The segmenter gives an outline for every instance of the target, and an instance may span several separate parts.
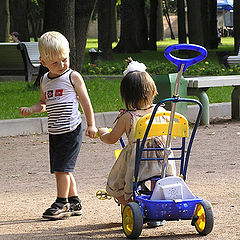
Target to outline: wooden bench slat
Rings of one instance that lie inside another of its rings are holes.
[[[41,65],[40,64],[40,54],[38,48],[38,42],[23,42],[26,46],[28,53],[30,59],[32,63],[37,64]]]
[[[239,86],[240,84],[240,75],[232,75],[228,76],[208,76],[190,77],[185,77],[185,80],[186,78],[188,84],[188,88],[205,88],[214,87],[233,86]]]
[[[234,56],[228,56],[227,59],[227,63],[230,65],[236,65],[240,64],[240,46],[239,48],[238,55]]]

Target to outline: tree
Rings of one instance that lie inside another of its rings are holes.
[[[137,21],[135,7],[136,1],[134,0],[121,0],[120,12],[121,16],[120,40],[117,45],[114,49],[115,52],[120,53],[132,53],[139,52],[140,50],[139,46],[138,46],[136,30],[137,26]]]
[[[236,0],[234,2],[234,9],[233,13],[234,19],[234,45],[235,53],[238,54],[240,42],[240,1],[236,1]]]
[[[51,31],[58,31],[62,33],[69,41],[70,46],[71,68],[72,68],[80,72],[82,67],[83,62],[85,53],[86,39],[87,30],[90,18],[94,8],[96,0],[87,0],[89,1],[81,0],[60,0],[56,2],[55,0],[49,0],[45,2],[44,27],[44,32]],[[35,86],[39,85],[40,78],[38,78],[35,83]]]
[[[166,0],[164,1],[164,5],[163,12],[169,27],[171,35],[171,39],[175,39],[175,37],[172,29],[171,20],[169,14],[169,2],[170,1]]]
[[[195,1],[187,0],[188,22],[188,28],[189,42],[192,43],[196,44],[201,45],[209,49],[215,49],[218,47],[217,36],[217,13],[216,15],[217,7],[217,0],[209,0]]]
[[[136,25],[136,31],[137,43],[139,47],[139,49],[144,50],[148,49],[148,27],[147,18],[145,12],[145,0],[137,0],[135,4],[136,20],[137,18]]]
[[[9,1],[10,5],[10,15],[11,17],[10,22],[11,27],[10,28],[11,32],[14,31],[18,32],[20,35],[20,37],[19,37],[21,41],[30,41],[29,31],[28,26],[28,18],[27,20],[28,12],[27,13],[28,5],[28,0],[14,1],[16,0],[11,0]]]
[[[156,41],[157,39],[157,14],[158,4],[158,0],[150,0],[150,18],[149,35],[149,50],[153,50],[156,51],[157,49]]]
[[[186,20],[185,9],[185,1],[183,0],[178,0],[177,3],[177,10],[178,20],[178,39],[179,43],[185,43],[187,42],[186,27],[186,23],[185,18]]]
[[[68,40],[70,44],[70,49],[71,49],[70,53],[71,59],[71,67],[74,68],[75,66],[75,58],[76,54],[75,47],[75,34],[74,27],[75,23],[74,19],[75,13],[75,0],[59,0],[57,1],[53,0],[52,0],[45,1],[45,3],[44,26],[44,28],[43,26],[44,32],[51,31],[58,31],[62,33]]]
[[[115,13],[113,6],[115,6],[115,1],[113,0],[98,0],[98,5],[97,3],[98,9],[98,49],[102,51],[103,58],[106,60],[112,60],[113,56],[112,55],[112,39],[113,39],[112,35],[112,31],[114,22],[112,21],[113,17],[112,15]]]
[[[163,0],[158,0],[157,18],[157,41],[160,41],[161,39],[161,42],[164,38],[164,32],[163,17]]]
[[[214,49],[218,48],[217,33],[217,0],[202,0],[201,3],[201,14],[202,12],[201,19],[201,24],[203,31],[203,46],[204,46],[209,49]]]
[[[42,32],[43,31],[42,26],[44,15],[44,6],[45,0],[29,0],[28,9],[28,17],[31,28],[30,34],[31,33],[33,33],[34,41],[38,41],[38,38]]]
[[[201,1],[197,1],[187,0],[188,21],[188,27],[189,43],[193,43],[196,44],[204,46],[203,45],[203,31],[202,27],[201,9]]]
[[[9,18],[9,0],[4,0],[0,1],[0,23],[1,21],[0,28],[0,42],[5,42],[9,41],[9,27],[10,23]]]
[[[60,0],[56,2],[55,0],[49,0],[45,2],[44,31],[54,30],[60,32],[65,35],[68,40],[69,40],[71,52],[70,51],[71,59],[71,67],[78,71],[81,71],[82,66],[84,58],[86,42],[86,37],[89,21],[96,3],[96,0],[87,0],[89,1],[81,0]]]
[[[83,0],[76,0],[75,11],[75,32],[76,60],[75,64],[76,70],[81,71],[83,62],[84,61],[85,49],[87,37],[87,31],[89,23],[90,20],[94,9],[96,4],[96,0],[87,0],[89,1]]]

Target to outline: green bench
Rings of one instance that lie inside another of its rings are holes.
[[[20,43],[0,43],[0,75],[3,76],[25,76],[25,80],[29,83],[32,79],[33,74],[34,75],[38,75],[40,64],[38,47],[38,43],[36,42],[22,42]]]

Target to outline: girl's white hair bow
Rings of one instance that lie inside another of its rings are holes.
[[[140,63],[137,61],[130,61],[128,65],[126,70],[123,73],[124,77],[125,76],[130,72],[138,71],[142,72],[146,72],[146,68],[147,69],[145,65],[146,64]]]

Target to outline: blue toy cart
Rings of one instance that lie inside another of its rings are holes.
[[[122,224],[123,230],[127,238],[138,238],[142,232],[143,224],[153,220],[156,221],[190,220],[192,224],[200,235],[207,235],[212,231],[214,223],[213,209],[211,203],[194,195],[188,187],[185,182],[190,154],[193,142],[200,119],[202,111],[202,104],[198,101],[194,99],[182,98],[178,97],[178,92],[181,76],[188,66],[192,65],[199,62],[204,59],[207,55],[206,49],[200,46],[191,44],[177,44],[168,47],[165,51],[165,55],[167,59],[177,65],[178,73],[173,97],[162,100],[156,105],[152,113],[144,116],[138,121],[136,128],[136,136],[137,141],[136,152],[135,172],[133,180],[133,201],[125,205],[122,211]],[[145,181],[138,182],[138,172],[141,161],[162,161],[162,171],[160,176],[149,179],[156,182],[154,188],[149,190],[146,186]],[[189,102],[197,104],[199,109],[194,126],[189,136],[189,128],[187,119],[182,115],[175,112],[177,102]],[[147,148],[145,144],[148,137],[159,136],[162,135],[167,136],[166,144],[164,148]],[[166,176],[167,163],[172,160],[180,161],[180,176]],[[197,57],[189,59],[181,59],[172,55],[171,52],[176,50],[192,50],[200,53]],[[155,151],[158,150],[163,151],[165,155],[161,158],[142,158],[143,151]],[[160,105],[166,102],[172,102],[172,107],[171,111],[161,112],[157,111]],[[181,142],[179,147],[171,147],[171,141],[172,137],[181,138]],[[166,123],[161,123],[154,119],[164,116],[171,120]],[[174,157],[170,157],[170,152],[180,152]],[[188,139],[188,144],[186,144],[186,139]]]

